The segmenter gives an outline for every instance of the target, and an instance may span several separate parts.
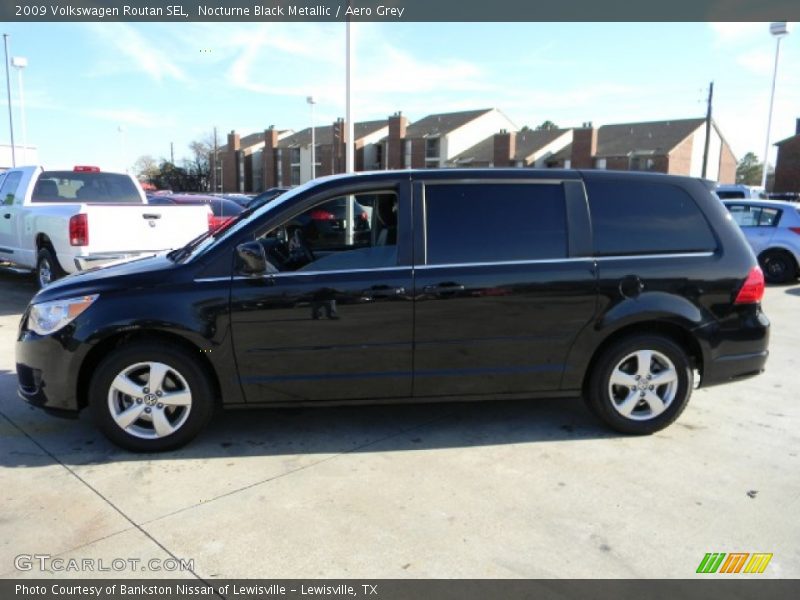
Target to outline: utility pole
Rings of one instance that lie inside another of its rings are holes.
[[[5,65],[7,89],[8,108],[10,133],[11,147],[12,167],[16,167],[16,160],[14,134],[13,124],[11,92],[9,66],[9,61],[8,42],[9,34],[3,33],[5,53]]]
[[[713,92],[714,82],[712,81],[709,86],[709,90],[707,107],[707,111],[705,123],[705,139],[702,169],[702,178],[706,178],[709,149],[711,129]]]
[[[171,157],[170,161],[174,166],[174,146],[173,142],[170,142],[170,157]]]
[[[216,125],[213,129],[213,141],[214,145],[213,156],[212,181],[212,190],[215,194],[218,191],[217,186],[217,171],[218,153],[217,130]]]

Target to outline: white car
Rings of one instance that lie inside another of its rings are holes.
[[[0,176],[0,261],[9,262],[18,267],[35,270],[38,282],[41,287],[62,276],[114,261],[146,255],[182,246],[209,228],[210,209],[206,206],[149,206],[139,182],[129,174],[105,172],[96,167],[76,167],[71,170],[45,170],[38,165],[10,169]]]
[[[732,199],[723,201],[733,219],[741,228],[758,259],[767,281],[771,283],[784,283],[794,281],[800,273],[800,204],[786,201],[768,200],[738,200]]]

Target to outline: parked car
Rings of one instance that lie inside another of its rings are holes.
[[[126,258],[133,258],[182,246],[197,235],[198,231],[207,225],[207,210],[197,209],[182,211],[168,207],[155,210],[147,206],[145,195],[137,181],[127,173],[104,172],[94,166],[78,166],[70,170],[45,170],[40,166],[12,168],[4,173],[0,187],[0,259],[35,271],[38,284],[42,287],[65,275]]]
[[[754,199],[765,198],[766,194],[763,188],[741,184],[722,184],[716,186],[714,191],[721,200],[732,199]]]
[[[740,226],[757,257],[768,283],[784,283],[796,280],[800,271],[800,206],[794,202],[773,200],[730,200],[724,202],[736,223]]]
[[[245,194],[233,193],[227,193],[223,194],[213,194],[216,196],[221,197],[225,199],[233,201],[238,204],[243,208],[247,207],[249,203],[253,200],[254,196]]]
[[[168,204],[188,206],[193,205],[206,205],[211,209],[211,213],[208,217],[208,229],[213,231],[218,229],[230,222],[244,210],[242,206],[232,200],[221,197],[201,194],[169,194],[171,195],[148,197],[148,201],[152,204]]]
[[[250,208],[256,208],[265,204],[276,198],[289,190],[289,188],[281,187],[274,187],[268,189],[252,198],[247,205]]]
[[[133,451],[163,451],[185,445],[211,420],[214,406],[244,407],[583,396],[594,413],[617,432],[646,435],[670,425],[685,408],[697,381],[702,388],[755,375],[765,369],[770,324],[760,305],[765,283],[753,252],[723,206],[701,180],[655,174],[596,171],[505,169],[446,169],[375,173],[319,178],[282,195],[278,200],[243,214],[224,231],[206,234],[179,250],[57,282],[36,294],[22,317],[15,349],[20,394],[28,403],[58,414],[74,415],[85,407],[110,440]],[[353,221],[341,246],[329,247],[304,238],[293,224],[340,199],[372,205],[367,242],[356,240]]]

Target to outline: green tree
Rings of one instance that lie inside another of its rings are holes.
[[[736,182],[747,185],[759,185],[761,181],[763,165],[759,160],[756,154],[752,152],[747,152],[742,158],[737,165],[736,172]]]
[[[553,122],[549,120],[546,120],[535,128],[537,130],[554,130],[558,129],[558,126]]]

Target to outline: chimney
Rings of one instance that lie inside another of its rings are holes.
[[[573,129],[573,137],[571,151],[571,168],[582,169],[593,168],[593,160],[597,150],[597,130],[593,128],[589,122],[587,127]]]
[[[240,150],[240,135],[235,132],[233,129],[227,136],[228,144],[228,149],[236,151]]]
[[[222,182],[222,192],[239,192],[240,186],[239,156],[240,150],[240,136],[233,129],[227,136],[227,148],[225,152],[221,152]]]
[[[263,190],[277,186],[277,171],[280,167],[277,162],[277,155],[276,150],[278,143],[278,132],[272,127],[264,131],[264,138],[265,144],[262,156],[263,160],[262,166],[263,180]]]
[[[388,125],[389,133],[387,142],[385,162],[388,169],[403,169],[403,148],[408,120],[399,110],[397,113],[388,117]]]
[[[512,132],[502,129],[499,133],[495,134],[493,140],[493,165],[496,167],[509,167],[515,164],[514,158],[516,153],[516,132]]]

